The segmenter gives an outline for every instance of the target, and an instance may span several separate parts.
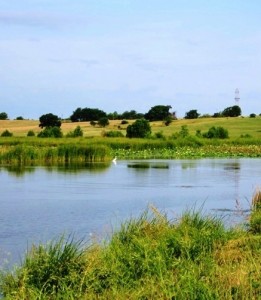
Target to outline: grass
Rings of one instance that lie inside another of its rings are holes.
[[[191,135],[195,135],[198,129],[204,132],[213,126],[220,126],[226,128],[229,132],[230,137],[234,139],[238,138],[242,135],[249,135],[256,139],[261,138],[261,117],[252,118],[246,117],[240,117],[238,118],[203,118],[188,120],[190,119],[180,119],[172,122],[169,126],[165,126],[162,122],[151,122],[152,132],[154,133],[162,131],[163,135],[167,137],[172,135],[174,133],[180,131],[181,126],[187,125]],[[66,134],[75,129],[78,125],[83,129],[84,137],[96,137],[101,136],[103,131],[116,130],[120,130],[125,135],[127,126],[133,122],[129,120],[129,124],[123,125],[121,124],[121,120],[111,120],[109,126],[104,128],[90,126],[90,122],[81,122],[75,123],[67,122],[63,122],[61,128],[65,135]],[[0,120],[0,134],[5,130],[9,130],[11,132],[17,137],[25,137],[30,129],[36,133],[40,132],[39,121],[35,120]]]
[[[87,245],[72,238],[62,238],[47,244],[35,245],[29,250],[21,264],[12,271],[8,270],[1,272],[0,290],[6,299],[180,299],[260,299],[261,289],[261,233],[251,221],[246,227],[226,228],[221,219],[194,211],[186,212],[178,219],[169,220],[166,215],[152,207],[137,218],[133,218],[126,222],[105,241],[99,243],[94,240]],[[261,212],[260,203],[260,194],[258,190],[253,198],[253,203],[250,221],[254,213]]]

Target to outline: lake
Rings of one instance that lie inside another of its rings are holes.
[[[0,203],[1,207],[0,222],[0,264],[7,255],[9,261],[16,262],[22,257],[26,250],[32,243],[56,238],[63,234],[74,234],[78,238],[83,238],[87,240],[94,237],[105,238],[123,221],[133,216],[139,216],[148,206],[153,206],[167,214],[169,218],[174,219],[187,209],[199,209],[204,213],[224,216],[227,223],[231,225],[243,222],[249,211],[252,196],[256,188],[261,186],[261,159],[211,159],[189,160],[141,160],[119,161],[115,164],[88,164],[84,166],[63,167],[28,167],[19,169],[12,167],[0,167],[0,182],[1,190]]]

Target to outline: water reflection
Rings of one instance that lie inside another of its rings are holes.
[[[100,173],[105,171],[110,167],[110,163],[104,163],[92,162],[94,163],[74,164],[67,164],[43,166],[42,168],[46,170],[48,172],[69,173],[76,173],[74,174],[85,172],[87,171],[95,173]],[[19,166],[2,166],[0,169],[6,170],[9,174],[14,176],[17,177],[22,177],[26,175],[26,174],[33,173],[37,170],[37,167]]]

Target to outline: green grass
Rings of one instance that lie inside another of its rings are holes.
[[[99,243],[93,240],[87,245],[72,238],[62,238],[46,244],[35,245],[29,250],[21,264],[12,271],[1,271],[0,291],[6,299],[180,299],[259,299],[261,292],[261,232],[256,230],[256,224],[250,222],[246,227],[226,228],[221,219],[193,211],[185,212],[180,218],[173,220],[168,219],[166,215],[152,207],[137,218],[133,218],[125,222],[105,241]],[[255,213],[260,212],[260,191],[254,197],[250,220]]]

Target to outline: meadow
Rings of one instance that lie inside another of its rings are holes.
[[[124,222],[119,229],[113,232],[111,236],[103,240],[93,236],[87,243],[80,240],[75,240],[73,236],[67,237],[63,236],[46,244],[33,245],[19,265],[12,270],[0,270],[0,291],[5,299],[109,299],[226,299],[261,299],[261,191],[257,190],[252,199],[251,212],[246,223],[232,228],[226,228],[221,219],[206,215],[201,212],[187,211],[179,219],[169,220],[164,213],[160,212],[154,207],[149,208],[140,217]]]
[[[151,122],[152,134],[150,138],[143,139],[120,137],[111,138],[105,136],[105,132],[121,132],[125,137],[127,124],[122,125],[120,120],[111,121],[109,126],[105,128],[91,126],[89,122],[81,122],[75,123],[67,122],[63,122],[61,127],[64,137],[62,138],[43,138],[27,136],[28,131],[32,131],[36,134],[41,131],[38,125],[39,121],[22,120],[8,121],[0,121],[1,131],[7,130],[14,135],[11,137],[0,137],[0,164],[36,164],[100,162],[109,161],[114,157],[121,159],[145,159],[152,158],[159,159],[188,158],[215,157],[261,157],[261,117],[255,118],[205,118],[193,120],[185,120],[185,119],[173,121],[169,126],[165,126],[162,122]],[[229,139],[208,139],[198,135],[199,132],[203,133],[213,126],[221,126],[228,130],[229,134]],[[83,132],[83,137],[73,138],[65,136],[69,133],[73,131],[79,125]],[[129,120],[129,125],[133,122]],[[186,132],[184,136],[184,127]]]
[[[180,131],[181,126],[187,125],[191,135],[195,135],[198,130],[203,132],[208,130],[211,126],[221,126],[225,128],[229,131],[229,135],[231,139],[235,139],[241,136],[250,136],[257,139],[261,139],[261,117],[252,118],[246,117],[240,117],[236,118],[213,118],[183,119],[179,119],[172,122],[169,126],[165,126],[163,122],[159,121],[151,123],[152,133],[161,132],[164,136],[168,137]],[[126,127],[134,121],[128,120],[129,124],[122,125],[120,120],[110,120],[110,124],[105,128],[91,126],[89,122],[80,122],[74,123],[67,121],[63,121],[61,128],[65,135],[69,132],[75,129],[78,125],[82,128],[84,137],[100,137],[104,131],[115,130],[120,130],[125,136],[126,132]],[[26,137],[29,130],[33,130],[37,135],[41,130],[38,120],[0,120],[0,134],[5,130],[12,132],[15,137]]]

